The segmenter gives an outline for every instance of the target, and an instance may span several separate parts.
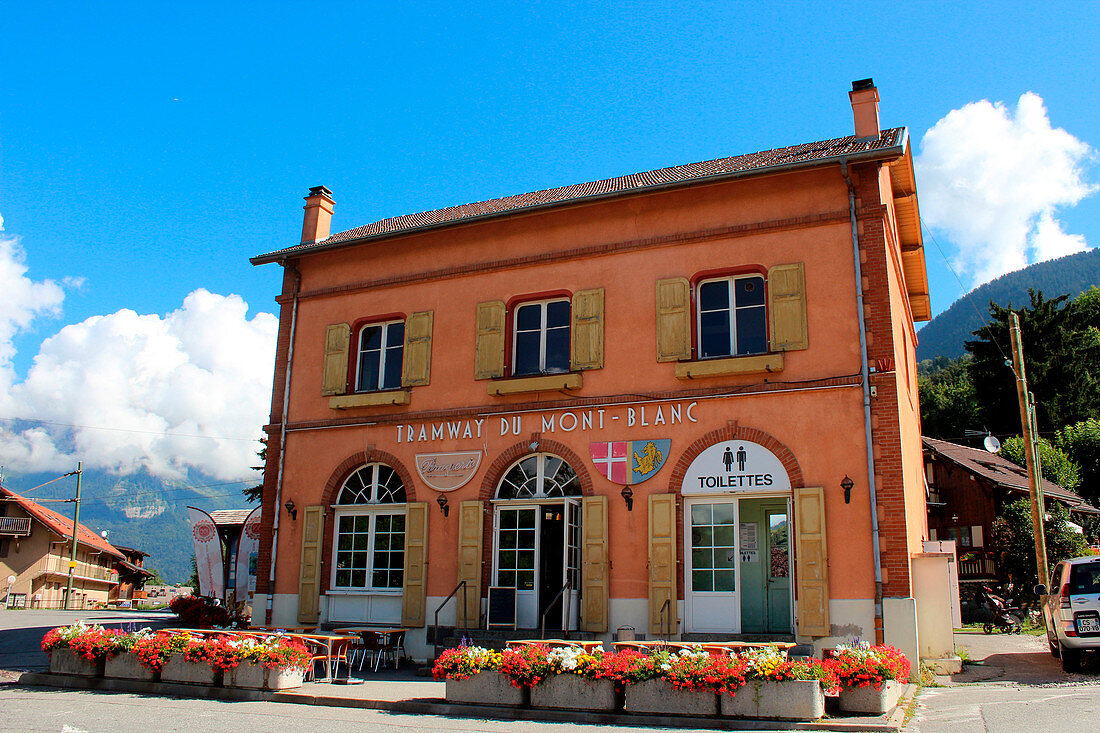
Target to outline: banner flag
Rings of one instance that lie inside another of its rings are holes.
[[[214,521],[206,511],[192,507],[187,507],[189,521],[191,525],[199,585],[199,595],[217,598],[224,598],[225,587],[222,554],[222,544]]]
[[[261,507],[257,506],[246,518],[244,522],[238,544],[235,576],[236,580],[235,597],[237,601],[250,601],[256,589],[256,568],[259,546],[261,519]]]

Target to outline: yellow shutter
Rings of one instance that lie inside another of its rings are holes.
[[[462,609],[462,590],[458,593],[456,601],[456,625],[472,628],[480,628],[480,599],[482,568],[482,549],[483,509],[481,501],[461,501],[459,521],[458,581],[466,580],[466,608]],[[464,615],[465,610],[465,624],[463,623]]]
[[[690,283],[685,277],[658,280],[656,284],[656,314],[657,362],[664,362],[691,359],[691,300]]]
[[[404,332],[405,336],[403,351],[402,382],[403,387],[423,386],[430,383],[433,318],[433,311],[411,313],[406,319]]]
[[[650,633],[656,636],[677,634],[678,630],[678,606],[676,596],[676,511],[675,494],[657,494],[649,496],[649,541],[648,545]],[[662,608],[667,600],[669,604],[662,616]]]
[[[799,350],[808,348],[807,318],[805,294],[804,268],[802,263],[773,266],[768,272],[768,290],[770,333],[770,350],[775,351]]]
[[[581,593],[582,599],[582,630],[589,632],[601,633],[608,631],[608,603],[609,589],[608,584],[607,525],[607,496],[587,497],[582,500],[582,519],[581,528],[583,536],[582,549]]]
[[[485,379],[504,376],[505,363],[506,307],[503,301],[490,301],[479,303],[476,310],[475,379]]]
[[[306,506],[303,513],[302,537],[298,602],[298,622],[303,623],[316,623],[319,619],[319,599],[321,556],[323,536],[324,514],[324,507],[320,505]]]
[[[427,561],[426,548],[428,532],[428,504],[424,502],[413,502],[406,505],[402,613],[402,625],[406,627],[421,627],[425,625],[426,579],[426,569]]]
[[[347,384],[348,353],[350,338],[350,325],[346,323],[330,324],[326,330],[322,383],[322,395],[343,394],[346,390]]]
[[[820,637],[830,635],[827,553],[826,543],[824,495],[822,488],[794,488],[794,516],[796,536],[796,556],[795,563],[798,598],[798,633],[803,636]]]
[[[604,289],[598,289],[578,291],[573,295],[571,303],[571,369],[576,370],[597,369],[602,368],[604,359],[603,339]]]

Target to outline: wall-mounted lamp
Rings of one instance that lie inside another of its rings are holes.
[[[436,501],[439,506],[444,517],[447,517],[449,514],[449,504],[447,496],[445,494],[441,494],[437,497]]]
[[[621,494],[625,501],[626,505],[628,511],[632,511],[633,505],[633,491],[629,485],[623,487]]]
[[[539,446],[539,441],[537,440],[533,440],[529,445],[530,450],[531,452],[535,452],[538,450]]]
[[[840,485],[844,491],[844,500],[846,504],[850,504],[851,496],[851,492],[855,482],[848,476],[846,474]]]
[[[293,499],[289,499],[284,505],[287,511],[288,515],[292,520],[296,520],[297,514],[296,508]]]

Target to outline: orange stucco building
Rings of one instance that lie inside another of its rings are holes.
[[[265,480],[256,608],[278,624],[399,624],[411,629],[405,646],[425,658],[438,606],[458,587],[460,592],[439,611],[440,626],[562,629],[564,625],[607,639],[625,625],[651,637],[710,638],[763,633],[827,646],[858,636],[918,648],[910,562],[927,536],[915,365],[915,322],[931,317],[911,153],[905,128],[879,129],[877,90],[869,80],[852,84],[855,135],[384,220],[332,235],[333,195],[322,186],[309,191],[302,243],[252,259],[285,268]]]

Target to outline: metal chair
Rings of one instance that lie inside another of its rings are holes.
[[[377,671],[383,658],[388,655],[392,658],[394,665],[394,669],[398,668],[400,659],[405,656],[404,641],[406,630],[377,634],[380,638],[380,647],[378,650],[375,662],[375,671]],[[397,654],[400,650],[400,656]]]

